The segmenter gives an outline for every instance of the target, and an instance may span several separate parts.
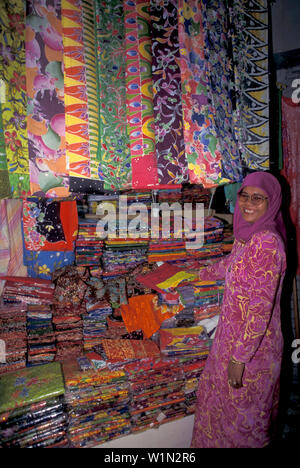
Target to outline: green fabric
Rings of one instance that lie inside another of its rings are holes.
[[[17,407],[22,407],[46,399],[64,394],[64,382],[61,368],[61,364],[57,362],[47,364],[23,369],[18,371],[5,374],[0,377],[0,413],[2,413],[13,409]]]

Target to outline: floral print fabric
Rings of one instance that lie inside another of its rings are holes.
[[[1,106],[2,122],[6,152],[7,166],[9,172],[10,194],[11,197],[18,197],[30,193],[29,188],[29,171],[28,148],[26,117],[27,107],[26,84],[25,43],[25,13],[23,0],[5,0],[0,2],[0,66]],[[3,189],[8,197],[8,182],[1,178],[1,186],[4,181],[6,191],[3,187],[0,191],[4,196]],[[1,155],[1,160],[5,163],[5,158]]]

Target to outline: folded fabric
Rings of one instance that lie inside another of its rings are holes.
[[[197,278],[197,275],[183,271],[181,271],[172,276],[166,280],[162,282],[157,284],[158,287],[165,290],[176,287],[178,284],[185,280],[193,280]]]
[[[179,268],[167,263],[165,263],[152,271],[144,275],[137,275],[136,280],[150,288],[158,292],[162,293],[165,291],[159,287],[158,284],[168,279],[183,270]]]

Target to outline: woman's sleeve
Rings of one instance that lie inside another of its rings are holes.
[[[245,293],[242,292],[239,298],[239,308],[242,314],[242,320],[237,339],[231,356],[238,361],[246,363],[251,360],[258,348],[266,332],[272,313],[281,275],[283,268],[283,257],[280,252],[278,239],[272,233],[259,233],[254,236],[250,243],[249,249],[245,254],[243,261],[244,264],[240,280],[244,283],[243,286]]]
[[[227,268],[230,263],[231,259],[231,254],[230,254],[225,257],[222,257],[221,260],[217,261],[217,262],[202,269],[200,269],[199,274],[199,280],[206,281],[213,280],[211,281],[219,280],[223,280],[225,279],[225,275]]]

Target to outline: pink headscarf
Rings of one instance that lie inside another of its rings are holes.
[[[253,234],[264,230],[268,230],[280,235],[284,243],[286,242],[286,232],[281,211],[281,204],[282,200],[281,187],[277,179],[269,173],[265,172],[254,172],[246,176],[238,192],[239,193],[247,186],[257,187],[263,190],[268,197],[268,208],[265,214],[254,223],[250,223],[244,220],[241,213],[237,202],[235,207],[233,223],[234,237],[239,240],[247,241],[251,238]]]

